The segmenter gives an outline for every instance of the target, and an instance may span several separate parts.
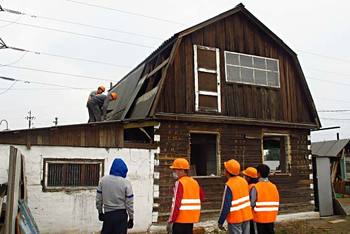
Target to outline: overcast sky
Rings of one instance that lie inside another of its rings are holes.
[[[109,86],[109,82],[116,82],[137,65],[164,41],[175,33],[230,9],[237,5],[241,1],[215,0],[141,1],[83,0],[5,0],[0,2],[3,8],[20,11],[37,17],[0,12],[0,36],[8,46],[16,47],[43,54],[27,53],[6,49],[0,50],[0,75],[21,80],[40,82],[66,86],[70,88],[0,80],[0,119],[8,120],[10,129],[18,129],[27,128],[28,123],[25,118],[30,109],[35,117],[34,128],[52,126],[54,118],[58,117],[59,125],[66,124],[85,123],[88,118],[85,102],[90,91],[101,85]],[[349,1],[271,1],[251,0],[242,2],[248,10],[252,13],[297,53],[318,110],[350,110],[350,105],[350,45],[350,19],[349,15],[350,5]],[[323,127],[340,126],[340,130],[323,131],[312,134],[312,141],[335,139],[336,132],[340,132],[341,138],[350,137],[350,112],[319,112]],[[46,55],[56,55],[95,61],[90,62]],[[66,73],[66,75],[35,71],[30,69]],[[6,128],[3,122],[0,130]],[[71,24],[67,21],[80,24]]]

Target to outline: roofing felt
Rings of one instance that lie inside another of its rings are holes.
[[[312,143],[311,146],[312,155],[323,157],[339,157],[339,154],[345,146],[349,143],[350,139],[344,139],[340,140],[336,140],[319,142]]]

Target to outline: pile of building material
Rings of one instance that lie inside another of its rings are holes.
[[[27,205],[27,197],[26,182],[24,162],[23,155],[14,147],[10,147],[9,167],[8,172],[8,183],[0,186],[0,222],[2,215],[2,207],[3,201],[6,195],[6,202],[5,217],[4,222],[0,227],[0,233],[13,234],[34,234],[39,233],[38,227],[35,222]]]

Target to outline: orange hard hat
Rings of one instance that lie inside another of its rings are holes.
[[[182,169],[186,170],[190,169],[190,167],[189,163],[186,159],[182,158],[178,158],[174,160],[172,166],[169,167],[172,169]]]
[[[234,175],[238,175],[240,172],[240,166],[239,162],[233,159],[230,160],[225,162],[224,161],[224,166],[227,171],[231,174]]]
[[[258,177],[257,173],[257,169],[253,167],[249,167],[245,169],[242,173],[247,176],[252,178],[256,178]]]
[[[113,92],[109,95],[111,95],[112,100],[116,100],[118,96],[117,93]]]
[[[105,91],[105,87],[101,85],[101,86],[98,87],[98,89],[100,89],[104,92]]]

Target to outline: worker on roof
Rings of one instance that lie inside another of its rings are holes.
[[[277,188],[274,184],[269,181],[268,176],[270,172],[270,167],[264,164],[260,164],[257,168],[258,178],[259,176],[259,182],[255,184],[251,191],[251,201],[253,209],[254,222],[256,223],[257,231],[258,234],[274,234],[274,223],[276,220],[279,208],[279,193]]]
[[[127,166],[122,159],[116,158],[113,162],[109,175],[104,176],[101,180],[97,189],[96,198],[96,207],[98,211],[98,216],[100,221],[103,221],[102,234],[126,234],[128,229],[132,229],[134,224],[133,219],[134,212],[133,205],[133,192],[131,184],[126,178],[128,170]]]
[[[110,101],[116,100],[118,96],[115,92],[112,92],[107,95],[101,94],[94,96],[88,101],[87,106],[89,115],[89,119],[88,122],[99,122],[103,120],[103,115],[104,117],[106,112]]]
[[[92,91],[89,96],[88,99],[88,101],[92,99],[94,96],[102,94],[105,92],[105,87],[101,85],[101,86],[98,87],[96,91]]]
[[[250,234],[250,222],[253,218],[249,194],[248,184],[246,180],[239,176],[240,172],[240,165],[238,161],[232,159],[224,163],[225,173],[227,180],[225,187],[222,205],[218,222],[218,227],[222,230],[226,230],[223,226],[226,219],[228,225],[228,233],[233,234]]]
[[[251,191],[252,191],[255,185],[258,181],[257,169],[253,167],[247,167],[242,173],[248,184],[250,197],[251,205],[256,198],[252,196],[254,196]],[[252,219],[250,222],[250,234],[256,234],[255,229],[256,231],[256,225],[254,221]],[[254,212],[253,215],[254,217]]]
[[[200,219],[201,203],[204,199],[204,193],[197,181],[188,175],[188,172],[190,168],[189,162],[183,158],[176,158],[170,167],[173,171],[173,176],[176,180],[174,190],[174,195],[170,215],[168,222],[167,229],[168,233],[177,234],[193,234],[193,224],[199,222]]]

